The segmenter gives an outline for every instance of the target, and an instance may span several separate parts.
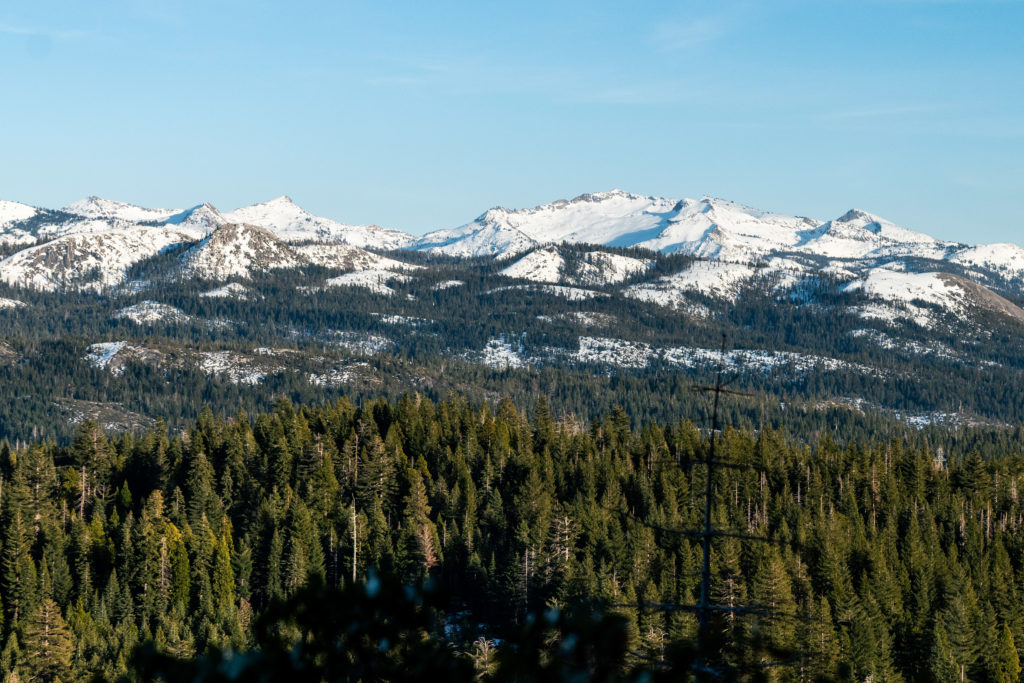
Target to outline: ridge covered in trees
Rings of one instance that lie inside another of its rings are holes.
[[[251,414],[271,410],[278,395],[302,404],[332,401],[344,395],[363,401],[417,391],[438,402],[460,394],[476,402],[508,396],[527,408],[543,392],[555,411],[594,420],[621,405],[635,422],[671,422],[682,409],[690,416],[695,403],[682,396],[689,384],[713,377],[721,332],[727,333],[744,390],[764,393],[770,405],[736,411],[748,427],[779,402],[821,424],[871,422],[873,435],[882,421],[1007,426],[1024,421],[1024,350],[1019,322],[980,308],[965,321],[919,301],[915,306],[935,322],[925,327],[898,317],[864,315],[873,301],[824,273],[791,292],[777,292],[770,282],[757,278],[728,298],[690,291],[679,309],[627,296],[623,290],[637,279],[677,275],[695,263],[688,255],[628,252],[652,262],[651,269],[617,285],[595,285],[583,296],[499,274],[506,264],[488,259],[451,259],[403,252],[390,255],[425,267],[388,282],[390,296],[363,287],[327,286],[343,269],[309,266],[232,279],[236,296],[212,296],[225,282],[157,278],[168,252],[132,269],[125,286],[101,295],[90,291],[34,291],[0,283],[0,322],[0,380],[11,398],[0,403],[0,438],[16,441],[70,438],[71,426],[83,414],[105,425],[134,428],[162,417],[174,431],[196,420],[201,405],[231,414],[242,407]],[[587,247],[561,246],[568,264],[578,263]]]
[[[172,435],[162,422],[143,433],[109,437],[92,421],[81,424],[66,447],[50,442],[0,448],[0,669],[19,680],[140,679],[148,669],[144,653],[183,663],[204,661],[215,653],[269,652],[268,633],[286,644],[298,637],[295,623],[267,632],[267,617],[311,590],[368,590],[377,572],[410,586],[432,585],[445,597],[414,623],[416,636],[391,645],[399,662],[421,656],[420,645],[448,653],[456,670],[484,678],[514,671],[501,664],[502,653],[548,651],[537,661],[550,663],[566,652],[528,630],[545,617],[557,643],[571,642],[557,614],[601,614],[621,624],[620,648],[596,648],[577,671],[608,677],[670,672],[698,632],[691,606],[699,593],[700,545],[689,532],[701,526],[705,470],[680,464],[703,458],[709,437],[681,414],[671,423],[633,427],[622,409],[587,424],[554,417],[543,397],[526,413],[511,401],[473,405],[458,396],[440,404],[414,394],[398,399],[301,407],[282,399],[267,413],[226,418],[206,409],[185,432]],[[759,607],[715,621],[715,644],[703,643],[703,657],[737,676],[788,680],[1018,680],[1023,633],[1024,465],[1018,438],[1004,434],[1002,458],[914,439],[836,444],[828,435],[808,445],[798,433],[726,428],[716,440],[716,457],[750,467],[715,474],[713,523],[738,535],[714,540],[712,594],[716,604]],[[324,666],[353,661],[359,647],[339,652],[319,641],[308,647]]]

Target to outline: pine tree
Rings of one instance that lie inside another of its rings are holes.
[[[960,582],[959,590],[952,597],[942,614],[946,628],[946,635],[952,656],[957,666],[961,683],[973,678],[973,670],[979,654],[976,637],[977,609],[977,600],[969,579],[965,577]]]
[[[220,516],[220,504],[215,491],[215,471],[206,456],[202,451],[191,453],[184,494],[188,502],[188,520],[194,526],[198,524],[200,518],[205,516],[209,520],[218,520]]]
[[[85,506],[93,499],[103,500],[108,493],[109,481],[112,465],[111,448],[106,437],[97,422],[86,419],[75,432],[71,447],[71,455],[76,468],[80,474],[78,485],[78,504],[80,516],[84,516]]]
[[[218,617],[223,621],[232,617],[235,605],[235,580],[231,560],[231,548],[229,532],[226,530],[218,540],[214,556],[211,577],[211,587]]]
[[[941,683],[954,683],[962,680],[961,675],[961,666],[954,653],[947,634],[947,628],[941,614],[936,618],[934,630],[932,646],[929,658],[929,668],[932,679]]]
[[[16,624],[33,610],[37,597],[37,572],[35,563],[30,552],[32,541],[31,532],[25,519],[20,505],[13,501],[9,501],[4,543],[0,557],[0,572],[2,572],[3,590],[8,616],[8,623],[12,625]]]
[[[993,670],[990,675],[995,683],[1011,683],[1019,680],[1022,669],[1018,652],[1015,646],[1013,636],[1008,626],[1003,624],[999,634]]]
[[[762,620],[762,634],[767,645],[772,649],[781,653],[791,651],[794,646],[796,605],[792,591],[790,575],[777,548],[773,545],[769,545],[763,551],[754,576],[750,595],[755,604],[767,611],[767,617]]]
[[[52,599],[47,598],[43,600],[24,626],[23,645],[20,658],[26,675],[26,680],[61,681],[71,681],[71,662],[74,652],[73,637],[70,629],[60,613],[60,609]]]
[[[404,501],[404,512],[402,528],[401,543],[406,574],[411,577],[428,572],[440,562],[440,545],[438,541],[436,528],[430,518],[431,511],[424,483],[419,470],[410,468],[407,472],[409,487],[409,493]]]

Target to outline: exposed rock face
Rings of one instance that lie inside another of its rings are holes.
[[[944,273],[939,276],[948,284],[958,287],[965,292],[966,297],[975,305],[980,308],[1004,315],[1024,323],[1024,310],[1004,297],[984,286],[959,276]]]
[[[186,276],[217,280],[233,277],[247,278],[256,272],[263,272],[277,268],[292,268],[306,264],[309,260],[266,229],[244,224],[227,224],[219,228],[186,252],[183,258],[182,273]]]

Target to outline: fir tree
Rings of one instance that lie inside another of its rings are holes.
[[[53,599],[45,598],[24,625],[23,645],[20,657],[26,680],[59,681],[70,681],[72,672],[71,664],[74,653],[73,635]]]

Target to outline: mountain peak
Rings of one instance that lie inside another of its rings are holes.
[[[867,211],[856,208],[852,208],[837,219],[837,222],[858,222],[862,221],[871,222],[879,222],[881,218]]]
[[[198,205],[167,218],[166,223],[181,228],[190,228],[198,230],[203,233],[209,233],[225,223],[225,219],[217,209],[208,202]]]
[[[230,214],[244,219],[235,222],[253,222],[250,218],[258,216],[264,218],[275,216],[279,217],[284,215],[293,216],[297,215],[312,216],[288,195],[282,195],[272,199],[243,207],[233,210]]]
[[[846,229],[857,229],[880,235],[886,226],[896,227],[894,224],[874,214],[854,207],[832,222],[833,226],[841,225]]]
[[[403,233],[378,227],[354,226],[314,215],[295,203],[287,194],[268,201],[239,208],[223,215],[228,222],[257,225],[268,229],[278,237],[288,241],[301,242],[305,241],[340,242],[362,247],[371,246],[386,249],[397,248],[411,242],[411,237]]]
[[[517,214],[530,214],[561,209],[580,205],[593,204],[598,204],[618,199],[623,199],[631,201],[648,200],[653,200],[657,198],[638,195],[619,189],[614,189],[607,191],[592,193],[584,193],[576,196],[571,199],[558,199],[546,204],[538,205],[531,208],[514,209],[503,206],[494,206],[478,217],[478,221],[494,220],[499,217]]]
[[[181,209],[155,209],[147,208],[125,202],[103,198],[95,195],[91,195],[83,199],[72,203],[63,208],[64,212],[75,214],[95,219],[118,219],[131,222],[164,221],[176,214],[181,213]]]
[[[230,277],[250,278],[253,272],[263,272],[276,268],[286,268],[300,266],[307,261],[269,230],[259,226],[241,223],[226,223],[215,228],[207,237],[190,249],[183,258],[183,274],[214,280],[224,280]]]
[[[66,205],[63,209],[65,212],[83,215],[92,215],[99,211],[103,211],[116,206],[127,206],[127,204],[113,200],[108,200],[96,195],[91,195]]]
[[[574,204],[589,202],[590,203],[599,203],[617,199],[634,200],[644,199],[644,197],[617,188],[607,191],[581,194],[565,203]],[[552,204],[556,205],[562,202],[556,202]]]
[[[611,189],[611,190],[593,193],[585,193],[578,196],[575,200],[588,201],[598,201],[620,197],[633,197],[638,196],[624,190],[616,188]]]

